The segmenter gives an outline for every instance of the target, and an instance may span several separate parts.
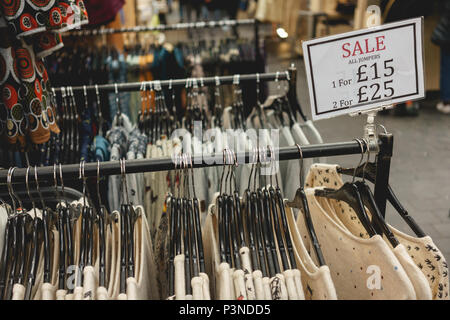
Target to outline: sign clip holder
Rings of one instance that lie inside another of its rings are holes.
[[[364,127],[364,138],[368,143],[369,151],[377,154],[380,150],[379,149],[378,137],[377,136],[375,119],[377,114],[377,112],[394,108],[393,104],[388,106],[384,106],[368,110],[351,113],[349,115],[353,117],[360,115],[367,115],[367,121]]]

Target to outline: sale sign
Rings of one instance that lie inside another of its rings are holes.
[[[425,97],[423,52],[423,18],[417,18],[367,29],[303,42],[304,56],[310,96],[313,119],[317,120],[350,113],[354,113],[412,100],[420,99]]]

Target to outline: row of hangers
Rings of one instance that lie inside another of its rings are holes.
[[[192,294],[191,281],[194,277],[198,277],[200,273],[205,273],[205,259],[201,229],[200,208],[200,202],[196,195],[192,157],[190,154],[183,154],[175,157],[175,169],[176,175],[175,179],[177,184],[176,193],[168,196],[169,218],[169,223],[170,229],[168,278],[169,282],[169,296],[175,295],[175,257],[184,254],[185,274],[185,290],[188,295]]]
[[[76,198],[78,206],[67,201],[78,194],[72,189],[68,197],[64,185],[62,167],[54,165],[54,185],[53,196],[58,200],[52,208],[50,202],[44,200],[43,192],[50,192],[50,190],[41,190],[36,167],[34,167],[34,180],[41,207],[38,211],[35,199],[31,191],[29,178],[32,167],[28,167],[26,173],[26,191],[29,201],[23,202],[14,189],[12,179],[15,168],[10,168],[8,172],[7,187],[12,206],[8,206],[4,200],[0,198],[0,203],[6,206],[8,216],[5,234],[5,240],[0,263],[0,300],[11,300],[13,285],[19,283],[26,287],[25,300],[31,299],[31,293],[36,281],[36,275],[41,247],[43,249],[44,265],[43,279],[44,283],[51,283],[52,268],[58,268],[58,289],[65,290],[70,294],[74,292],[74,287],[68,284],[68,279],[71,275],[71,267],[75,262],[74,225],[81,218],[81,237],[78,268],[79,272],[75,286],[82,286],[83,280],[83,269],[87,266],[93,266],[93,252],[96,245],[94,241],[94,230],[98,230],[99,252],[99,287],[107,287],[108,277],[106,269],[106,230],[118,217],[108,213],[106,207],[102,204],[100,192],[100,162],[97,163],[97,176],[96,201],[92,201],[88,188],[84,171],[84,162],[81,162],[79,172],[83,187],[82,198]],[[120,293],[126,293],[126,279],[134,276],[134,226],[138,216],[129,200],[126,179],[126,165],[125,160],[121,160],[121,185],[122,203],[120,212],[121,230]],[[51,231],[54,226],[59,233],[59,265],[52,265],[51,246]],[[27,212],[24,204],[31,204],[31,209]],[[58,170],[61,187],[58,186]]]

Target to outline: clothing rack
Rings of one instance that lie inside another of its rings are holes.
[[[189,23],[181,23],[168,25],[148,26],[141,26],[118,28],[106,28],[86,29],[68,32],[65,35],[80,37],[103,35],[108,35],[122,33],[138,33],[160,31],[177,31],[184,30],[209,29],[227,27],[231,27],[236,28],[240,26],[253,26],[254,30],[254,44],[257,64],[263,60],[260,50],[259,21],[255,19],[242,19],[240,20],[231,20],[209,21],[205,21]]]
[[[259,21],[252,19],[243,19],[241,20],[230,20],[210,21],[206,21],[187,23],[180,23],[168,25],[161,24],[157,26],[141,26],[118,28],[105,28],[87,29],[72,31],[65,34],[65,35],[76,36],[89,36],[104,35],[122,33],[139,33],[143,32],[166,31],[172,31],[200,29],[228,27],[233,27],[253,25],[256,27],[255,31],[255,35],[257,35]]]
[[[143,87],[146,90],[160,88],[168,88],[192,86],[196,84],[199,88],[203,86],[230,85],[230,84],[253,81],[269,82],[274,81],[293,80],[291,75],[296,69],[286,71],[273,73],[250,74],[227,76],[210,77],[200,78],[175,79],[171,80],[158,80],[142,82],[137,82],[113,84],[78,86],[70,87],[71,91],[75,92],[94,91],[98,88],[99,91],[110,92],[115,92],[117,87],[117,92],[128,92],[143,91]],[[62,88],[54,88],[54,92],[62,92],[63,90],[67,90],[67,86]]]
[[[175,79],[169,80],[158,80],[142,82],[138,82],[114,84],[92,85],[68,87],[53,88],[54,93],[66,92],[69,87],[71,91],[84,94],[84,92],[113,92],[133,92],[147,90],[151,89],[155,90],[161,88],[185,87],[188,85],[197,85],[198,87],[207,86],[228,85],[237,83],[255,81],[265,82],[282,81],[289,81],[289,88],[287,95],[292,108],[298,111],[304,121],[308,120],[301,107],[298,101],[297,92],[297,69],[292,63],[289,69],[282,72],[250,74],[226,76],[220,76],[200,78]]]
[[[386,134],[382,133],[379,137],[380,151],[377,157],[377,175],[375,187],[375,198],[378,206],[383,216],[385,215],[390,165],[390,159],[392,155],[393,138],[391,134]],[[368,150],[366,143],[362,143],[363,149],[361,151],[361,144],[355,140],[350,142],[332,143],[316,145],[301,146],[303,159],[310,158],[352,155],[364,153]],[[163,171],[181,169],[175,163],[172,158],[160,158],[158,159],[146,159],[125,161],[125,174]],[[90,177],[116,175],[120,175],[122,170],[120,161],[109,161],[111,162],[91,163],[84,163],[84,177]],[[223,153],[215,153],[217,154],[206,156],[192,155],[192,168],[201,168],[225,165],[217,159],[223,159]],[[286,147],[274,150],[273,154],[279,158],[276,159],[282,161],[300,159],[299,149],[295,146],[293,147]],[[80,164],[61,165],[62,176],[64,181],[79,179],[80,171]],[[55,170],[54,166],[37,168],[37,175],[40,180],[44,180],[53,181]],[[13,173],[11,181],[14,183],[18,182],[22,183],[26,181],[27,168],[17,168]],[[236,154],[236,159],[245,159],[245,164],[254,163],[255,154],[250,152]],[[7,184],[8,170],[0,170],[0,185]],[[56,166],[57,178],[60,176],[59,166]],[[270,159],[271,153],[267,150],[267,159]],[[34,169],[30,171],[29,176],[34,175]],[[34,180],[31,178],[30,183]]]

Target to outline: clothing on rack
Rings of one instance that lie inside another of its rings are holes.
[[[108,211],[96,200],[92,201],[84,177],[84,167],[80,165],[84,194],[79,200],[68,203],[64,189],[57,191],[57,206],[50,211],[44,198],[34,204],[29,194],[20,196],[13,190],[21,187],[14,183],[22,174],[13,174],[7,199],[11,205],[1,204],[0,212],[7,223],[0,223],[0,233],[5,229],[0,266],[0,293],[2,299],[174,299],[180,300],[225,299],[273,299],[277,300],[332,299],[448,299],[448,269],[445,259],[429,237],[416,238],[409,236],[386,224],[395,236],[381,228],[384,217],[379,214],[378,204],[370,204],[370,193],[364,193],[365,182],[353,179],[352,183],[343,183],[338,165],[315,164],[310,168],[304,190],[301,179],[293,201],[286,201],[280,182],[273,170],[266,176],[261,175],[264,164],[276,165],[269,149],[256,149],[257,153],[247,157],[252,163],[247,185],[242,189],[237,182],[237,158],[225,140],[221,138],[226,163],[205,166],[218,168],[218,190],[209,201],[208,213],[202,213],[201,202],[208,192],[201,182],[200,173],[208,170],[192,167],[197,157],[196,152],[179,154],[176,147],[173,170],[163,172],[159,180],[166,178],[167,185],[154,187],[153,194],[164,199],[161,207],[149,213],[130,190],[141,172],[127,172],[127,162],[121,162],[116,196],[119,200],[119,209]],[[338,190],[355,186],[364,203],[364,210],[371,218],[368,225],[349,196],[335,198]],[[327,145],[312,147],[299,147],[298,157],[310,159],[314,154],[309,151],[322,147],[321,154],[330,155],[357,153],[357,147],[350,151],[338,151],[336,145],[328,145],[334,152],[327,153]],[[161,164],[168,150],[175,145],[167,140],[159,142],[153,154],[161,158],[153,160],[163,170]],[[59,182],[69,173],[68,168],[61,167]],[[131,150],[139,150],[136,135],[131,143]],[[286,147],[276,151],[286,160]],[[372,234],[370,226],[382,229],[382,233]],[[97,164],[96,178],[100,178],[101,164]],[[21,262],[29,259],[36,262],[25,266]],[[156,230],[152,232],[150,220],[155,220]],[[25,277],[16,277],[22,269]],[[45,177],[44,168],[38,176]],[[137,160],[129,159],[130,166]],[[11,245],[15,238],[18,245]],[[94,175],[91,168],[87,174]]]

